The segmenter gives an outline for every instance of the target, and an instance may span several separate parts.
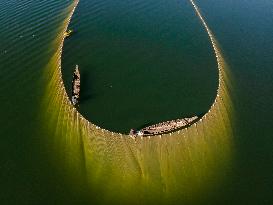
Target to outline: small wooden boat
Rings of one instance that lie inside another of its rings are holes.
[[[77,64],[73,75],[72,86],[72,104],[75,105],[79,103],[80,93],[80,74],[78,65]]]
[[[67,30],[64,34],[65,38],[66,38],[72,35],[73,31],[74,30],[69,29],[71,30]]]

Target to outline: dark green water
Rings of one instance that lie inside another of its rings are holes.
[[[200,112],[206,112],[214,98],[217,79],[216,64],[208,37],[189,3],[185,1],[160,1],[132,2],[93,1],[81,0],[72,22],[72,27],[80,31],[65,42],[64,63],[64,79],[68,82],[75,62],[80,65],[87,77],[83,93],[86,98],[81,105],[81,113],[100,125],[112,130],[125,131],[134,126],[139,126],[143,123],[160,121]],[[0,51],[1,113],[0,146],[1,154],[0,179],[1,189],[0,196],[1,204],[95,204],[105,200],[103,192],[90,191],[83,181],[71,187],[65,172],[58,172],[48,160],[48,155],[54,155],[54,150],[43,146],[44,137],[50,139],[51,132],[45,130],[40,107],[45,90],[44,70],[55,49],[53,41],[60,32],[59,28],[67,14],[66,9],[70,2],[64,1],[4,1],[0,3],[0,21],[3,28],[0,32]],[[271,1],[219,1],[205,0],[197,3],[220,44],[226,60],[230,67],[235,88],[232,93],[236,118],[234,123],[233,148],[234,155],[232,167],[218,189],[213,192],[204,191],[196,204],[272,204],[273,176],[273,142],[272,138],[273,90],[273,53],[272,44],[273,22],[272,17],[273,5]],[[165,88],[167,97],[160,95]],[[128,92],[133,88],[138,88],[132,93]],[[113,102],[108,104],[108,97]],[[110,51],[109,47],[113,48],[115,52]],[[157,69],[164,73],[158,73]]]
[[[207,34],[188,1],[118,1],[96,1],[81,1],[70,26],[76,31],[75,35],[65,42],[63,60],[63,74],[68,93],[71,93],[71,75],[76,64],[80,65],[82,76],[82,98],[79,111],[88,119],[98,125],[107,129],[124,133],[128,133],[131,128],[139,128],[146,124],[153,124],[168,120],[203,114],[207,111],[215,98],[218,81],[217,77],[218,73],[215,56]]]

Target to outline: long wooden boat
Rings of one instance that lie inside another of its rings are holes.
[[[79,103],[80,95],[80,74],[78,65],[77,64],[73,75],[72,86],[72,104],[75,105]]]
[[[194,116],[194,117],[179,119],[168,121],[156,124],[149,126],[137,131],[133,130],[133,128],[130,132],[130,135],[141,136],[148,136],[161,134],[168,133],[175,130],[184,128],[190,125],[196,121],[199,117],[198,116]]]

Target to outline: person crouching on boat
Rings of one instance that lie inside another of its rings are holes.
[[[72,104],[75,105],[77,104],[77,100],[76,96],[72,96]]]

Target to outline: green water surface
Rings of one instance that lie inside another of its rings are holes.
[[[71,94],[71,78],[75,64],[79,64],[82,75],[81,101],[79,110],[90,121],[104,128],[117,132],[128,133],[131,128],[139,128],[149,124],[153,124],[168,120],[205,114],[215,98],[218,81],[218,73],[216,59],[209,38],[200,21],[196,16],[189,1],[117,1],[98,1],[81,1],[72,20],[70,27],[75,30],[75,34],[65,41],[62,70],[67,92]]]
[[[156,122],[188,115],[206,112],[215,97],[217,78],[216,61],[207,35],[188,1],[97,1],[81,0],[71,25],[77,31],[65,44],[63,58],[63,73],[65,85],[69,93],[72,72],[76,63],[80,65],[83,76],[83,99],[80,105],[80,112],[94,123],[111,130],[126,132],[129,128],[152,122]],[[55,99],[43,99],[48,82],[45,76],[47,66],[57,48],[55,40],[61,31],[64,19],[69,15],[68,8],[72,1],[43,0],[39,1],[21,0],[2,0],[0,4],[0,21],[2,28],[0,32],[0,92],[1,112],[0,125],[0,204],[111,204],[113,196],[107,194],[108,180],[100,181],[97,189],[88,185],[87,177],[75,182],[70,177],[67,170],[51,162],[50,157],[77,161],[77,155],[65,149],[56,150],[53,146],[45,146],[44,141],[68,143],[62,139],[76,139],[70,133],[60,130],[54,134],[47,124],[54,124],[58,125],[59,121],[41,120],[45,112],[58,116],[54,109],[41,110],[41,104]],[[198,195],[183,185],[183,189],[176,190],[177,200],[172,204],[180,204],[186,201],[196,204],[236,204],[271,205],[273,201],[272,193],[273,181],[273,141],[272,135],[273,95],[272,46],[273,20],[272,16],[273,4],[271,0],[257,1],[221,1],[205,0],[196,2],[218,41],[233,76],[234,87],[232,95],[235,117],[232,126],[232,164],[222,173],[213,173],[213,168],[210,174],[220,174],[223,180],[214,179],[205,180],[206,184]],[[208,148],[217,148],[217,143],[213,146],[206,146],[206,142],[210,140],[205,136],[202,140],[202,150],[197,150],[191,144],[191,138],[181,142],[186,142],[178,155],[171,157],[183,165],[184,160],[199,170],[174,169],[176,175],[182,178],[196,172],[202,173],[202,161],[192,161],[185,159],[186,150],[192,158],[199,151],[205,158],[221,159],[221,149],[218,156],[207,156]],[[152,194],[157,192],[157,188],[151,185],[145,197],[130,203],[162,204],[160,196],[156,201]],[[163,167],[167,170],[164,176],[170,176],[170,184],[175,184],[173,172],[168,167],[168,155],[162,154]],[[178,146],[178,142],[162,142],[162,149],[167,152]],[[114,170],[108,169],[105,179],[126,176],[126,172],[112,174]],[[88,170],[95,176],[100,176],[102,170],[89,164]],[[218,167],[219,161],[210,159],[208,167]],[[122,185],[116,182],[115,190],[110,190],[117,195]],[[155,184],[161,184],[159,173],[151,173],[157,180]],[[157,161],[149,159],[149,167],[157,167]],[[77,174],[82,171],[82,166],[70,172]],[[111,153],[114,149],[108,149],[101,152]],[[210,184],[218,184],[217,188],[210,188]],[[96,185],[96,177],[89,179]],[[222,141],[220,133],[216,142]],[[193,138],[194,142],[198,143],[198,138]],[[191,179],[184,183],[190,185]],[[138,190],[142,186],[131,188]],[[151,147],[151,155],[155,152]],[[126,197],[126,191],[122,195]]]

